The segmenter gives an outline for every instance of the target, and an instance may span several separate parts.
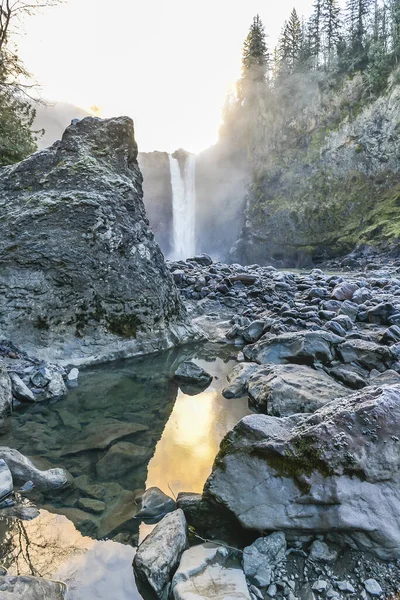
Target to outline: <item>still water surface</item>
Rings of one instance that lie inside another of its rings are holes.
[[[52,497],[37,496],[35,500],[42,508],[38,518],[30,522],[0,520],[2,544],[1,557],[10,574],[31,574],[65,581],[69,584],[68,600],[133,600],[141,598],[136,589],[132,569],[134,546],[149,532],[149,527],[131,518],[134,513],[134,499],[145,488],[157,486],[170,495],[183,491],[201,492],[222,438],[249,411],[246,399],[225,400],[220,392],[226,384],[226,375],[234,365],[227,347],[204,346],[172,350],[157,356],[129,360],[93,368],[81,373],[79,388],[69,392],[66,398],[50,406],[36,405],[24,408],[13,416],[13,429],[1,443],[15,447],[31,457],[41,466],[64,466],[75,479],[75,485],[68,491]],[[180,363],[191,358],[215,377],[208,389],[196,395],[185,394],[171,378]],[[78,504],[89,497],[101,499],[105,507],[103,513],[95,515],[82,510]],[[122,452],[115,460],[109,452],[110,444]],[[126,435],[119,437],[123,423]],[[117,538],[127,544],[102,538]]]

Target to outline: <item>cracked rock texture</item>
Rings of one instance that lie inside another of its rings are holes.
[[[149,226],[142,200],[142,177],[137,162],[137,149],[132,121],[127,116],[105,120],[89,117],[79,121],[74,121],[66,130],[61,140],[49,148],[36,153],[19,164],[8,166],[0,170],[0,204],[2,216],[0,220],[0,325],[3,335],[41,358],[82,362],[92,362],[153,351],[186,341],[194,336],[171,276]]]
[[[251,415],[242,419],[223,441],[204,491],[205,497],[222,505],[234,514],[244,528],[261,531],[282,531],[297,535],[313,532],[328,533],[335,543],[348,543],[351,547],[368,550],[383,559],[400,558],[400,500],[398,492],[400,480],[400,440],[398,436],[400,421],[400,384],[391,386],[370,387],[346,397],[334,400],[309,416],[297,415],[280,419],[261,415]]]

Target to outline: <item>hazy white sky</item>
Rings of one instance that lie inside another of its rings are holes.
[[[225,96],[240,75],[241,47],[254,15],[259,13],[265,25],[271,47],[276,43],[282,25],[295,5],[299,13],[309,17],[313,0],[187,0],[66,0],[64,5],[48,10],[26,21],[26,35],[18,41],[21,57],[43,87],[42,95],[47,98],[72,102],[84,108],[99,104],[104,117],[126,114],[134,118],[139,150],[150,151],[154,149],[172,151],[180,146],[195,153],[216,142]]]

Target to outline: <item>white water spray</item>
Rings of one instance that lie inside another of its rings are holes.
[[[178,259],[184,259],[192,256],[195,252],[195,155],[189,154],[186,159],[183,171],[184,176],[182,177],[179,161],[175,158],[169,155],[173,206],[173,258]]]

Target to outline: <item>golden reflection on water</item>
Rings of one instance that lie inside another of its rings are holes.
[[[195,361],[215,377],[209,388],[196,396],[190,396],[179,391],[176,402],[161,439],[157,445],[155,453],[149,464],[146,487],[157,486],[170,495],[171,491],[176,495],[181,491],[201,492],[210,472],[222,438],[241,418],[249,413],[247,399],[226,400],[221,395],[221,391],[226,383],[225,374],[228,368],[221,360],[211,364],[200,360]]]

